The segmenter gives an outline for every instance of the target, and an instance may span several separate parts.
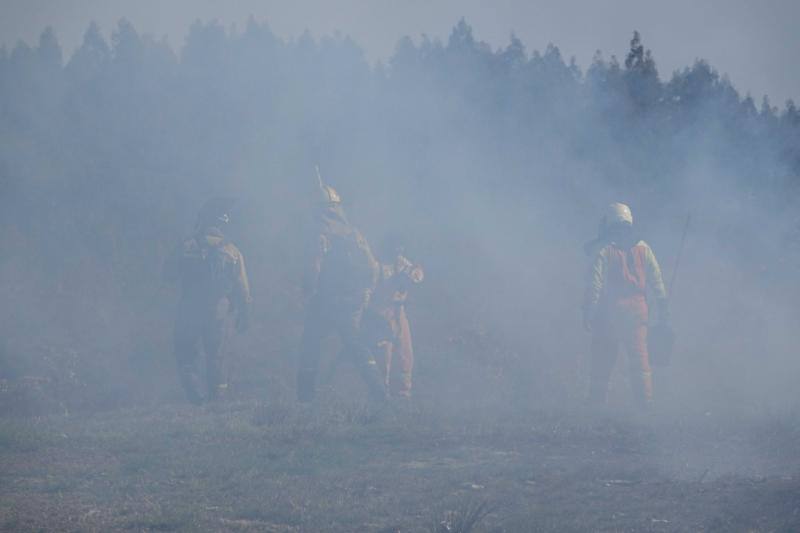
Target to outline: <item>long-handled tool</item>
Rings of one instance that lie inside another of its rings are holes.
[[[687,216],[685,223],[679,248],[669,285],[667,287],[667,293],[670,298],[674,290],[674,286],[684,247],[691,221],[691,211]]]
[[[659,317],[659,321],[650,328],[648,334],[648,350],[650,358],[650,362],[655,366],[668,366],[670,362],[675,341],[675,333],[672,327],[663,317]],[[675,263],[669,284],[666,288],[667,295],[671,298],[674,290],[675,283],[691,221],[691,213],[689,213],[686,219]]]

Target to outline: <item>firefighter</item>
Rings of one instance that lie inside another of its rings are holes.
[[[386,262],[381,264],[379,281],[368,311],[368,337],[372,346],[377,349],[382,356],[384,385],[388,393],[391,389],[392,363],[396,354],[399,361],[401,377],[397,394],[408,399],[411,394],[414,357],[411,333],[405,307],[409,290],[413,285],[421,283],[425,277],[423,269],[406,258],[403,243],[396,237],[388,237],[383,244],[381,256]]]
[[[592,403],[606,403],[609,382],[620,344],[625,347],[629,360],[632,389],[637,403],[647,408],[653,400],[652,378],[647,341],[649,312],[646,294],[649,289],[654,296],[660,320],[668,320],[668,302],[660,268],[655,256],[648,244],[636,236],[630,208],[626,204],[614,203],[609,205],[600,227],[600,236],[593,247],[593,257],[583,309],[584,328],[592,333],[591,352],[591,377],[589,398]]]
[[[312,248],[304,282],[304,292],[306,303],[306,315],[300,349],[297,379],[297,397],[300,402],[311,402],[315,396],[323,340],[331,333],[338,333],[342,343],[342,356],[350,360],[358,370],[366,384],[372,399],[384,400],[384,393],[377,365],[361,336],[361,321],[378,277],[378,265],[365,238],[348,220],[341,204],[341,198],[333,188],[322,183],[320,178],[318,185],[318,198],[314,211],[314,234],[311,240]]]
[[[174,346],[179,377],[189,401],[195,404],[218,399],[228,387],[224,370],[225,346],[233,325],[240,334],[247,330],[251,298],[243,255],[235,245],[227,240],[223,232],[230,220],[229,213],[234,203],[232,198],[214,198],[205,203],[200,211],[194,234],[177,247],[165,264],[164,276],[168,281],[179,282],[181,291],[174,331]],[[201,385],[197,367],[198,347],[201,343],[205,357],[205,387]]]

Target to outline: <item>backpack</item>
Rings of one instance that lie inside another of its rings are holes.
[[[228,241],[224,240],[215,245],[208,245],[197,239],[192,239],[191,245],[186,248],[183,255],[182,276],[186,290],[196,293],[202,293],[218,298],[225,296],[232,291],[236,277],[238,261],[236,257],[227,250]]]
[[[365,240],[357,232],[345,235],[332,234],[327,236],[327,249],[322,261],[320,276],[320,285],[328,290],[336,288],[337,292],[346,293],[370,288],[372,284],[372,269],[370,252]]]

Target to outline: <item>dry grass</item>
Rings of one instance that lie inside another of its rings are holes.
[[[292,403],[244,401],[197,409],[182,405],[123,410],[84,416],[0,419],[0,529],[7,531],[342,531],[463,532],[542,531],[783,531],[800,529],[800,458],[796,457],[797,419],[787,418],[759,427],[769,438],[760,443],[749,429],[725,422],[649,419],[608,413],[519,411],[488,418],[469,412],[440,412],[433,405],[403,404],[382,408],[331,398],[305,409]],[[745,458],[761,470],[758,476],[747,470]]]

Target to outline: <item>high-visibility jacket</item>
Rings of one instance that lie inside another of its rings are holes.
[[[647,315],[646,292],[650,289],[657,300],[666,299],[666,292],[660,267],[653,251],[645,241],[640,240],[628,249],[612,241],[602,247],[596,254],[591,267],[585,299],[585,309],[591,317],[596,317],[600,314],[613,313],[622,313],[646,321]]]

